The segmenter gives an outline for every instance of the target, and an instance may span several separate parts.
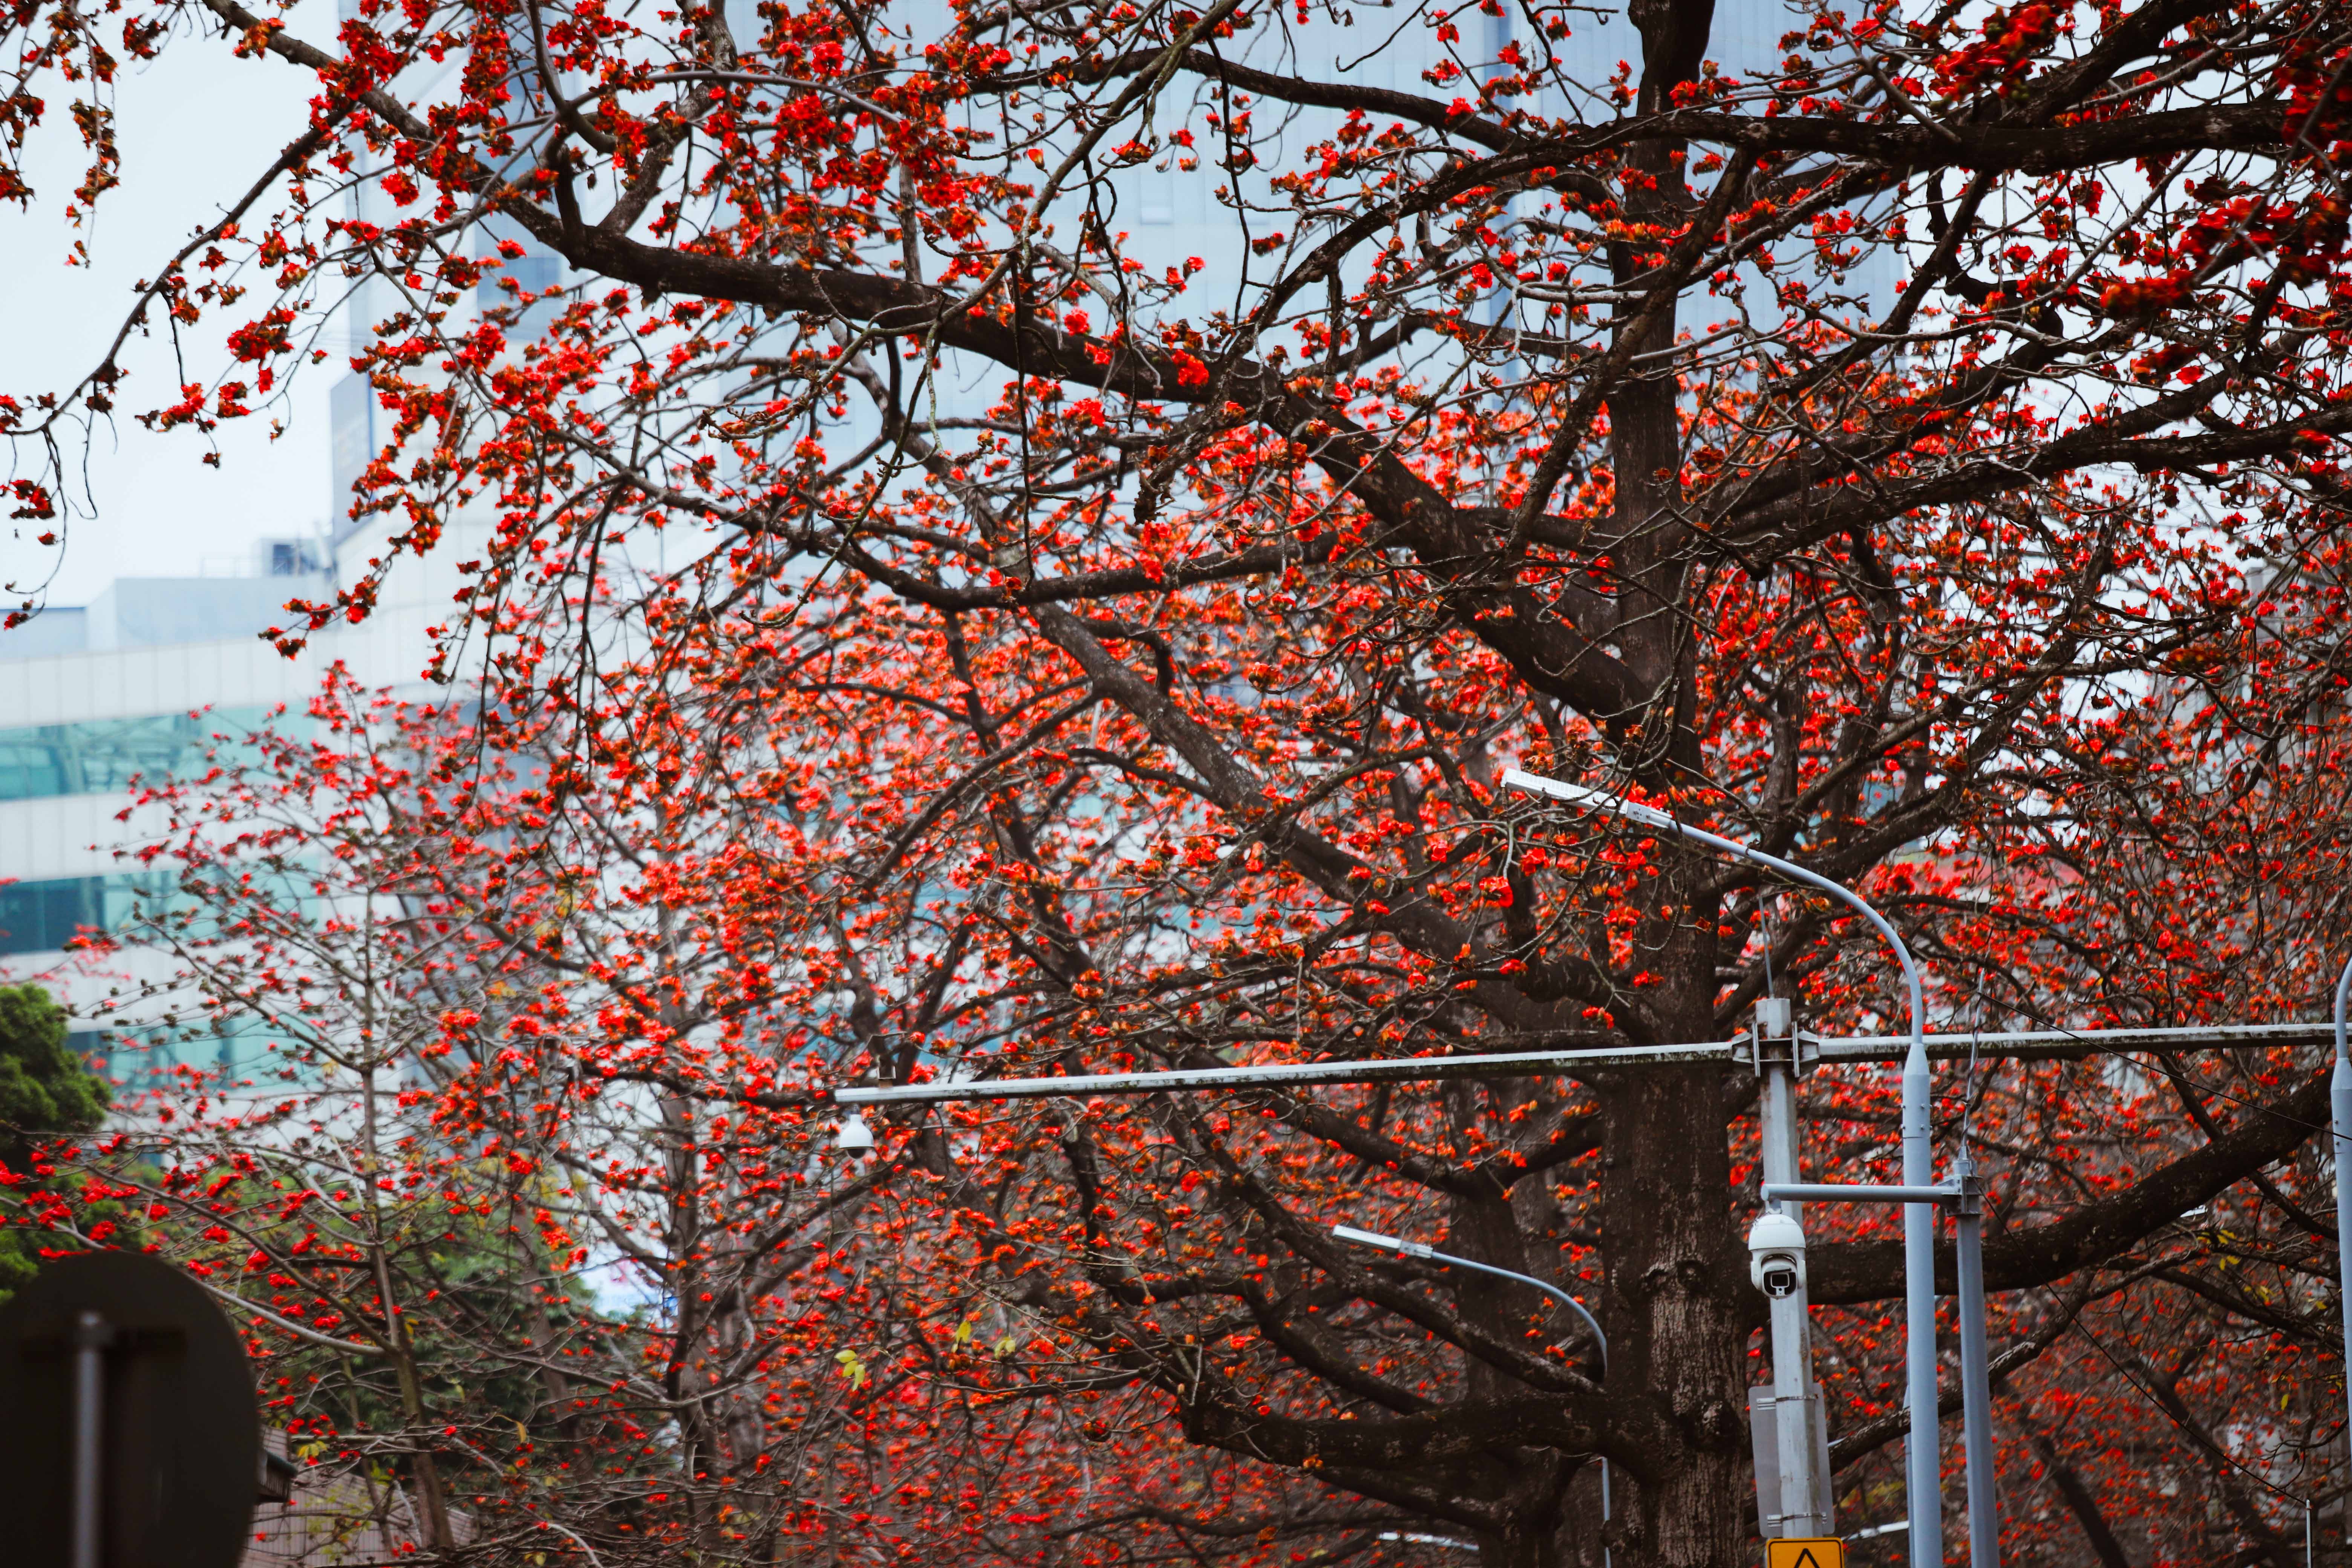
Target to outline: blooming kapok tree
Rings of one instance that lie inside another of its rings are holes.
[[[906,1443],[888,1355],[887,1299],[843,1259],[843,1237],[871,1227],[872,1173],[820,1156],[798,1111],[707,1105],[698,1058],[791,1054],[767,1015],[746,1008],[707,910],[546,835],[530,754],[477,745],[451,711],[373,700],[338,679],[311,705],[303,737],[265,731],[188,779],[152,781],[133,809],[153,826],[140,858],[173,868],[173,890],[118,939],[168,952],[177,975],[113,1005],[163,1037],[226,1037],[236,1048],[219,1070],[191,1064],[136,1101],[121,1132],[51,1152],[67,1181],[11,1182],[7,1217],[56,1245],[138,1245],[188,1267],[249,1334],[266,1415],[298,1459],[344,1484],[301,1493],[310,1535],[435,1560],[581,1551],[606,1562],[771,1560],[779,1533],[833,1543],[872,1502],[863,1446]],[[596,1014],[645,1005],[659,1013],[657,1062],[614,1058]],[[631,837],[641,850],[677,828],[651,818]]]
[[[1171,1503],[1214,1483],[1184,1465],[1178,1435],[1096,1414],[1080,1426],[1017,1303],[938,1284],[961,1262],[968,1226],[928,1195],[926,1164],[834,1152],[803,1081],[831,1075],[802,1026],[826,984],[774,983],[774,954],[799,929],[788,878],[827,863],[797,852],[789,819],[697,818],[691,802],[608,790],[591,814],[548,819],[543,735],[472,733],[457,709],[398,705],[335,679],[298,728],[229,739],[194,777],[146,784],[131,812],[149,823],[138,859],[173,868],[171,891],[96,950],[129,943],[170,953],[177,970],[107,1005],[153,1037],[226,1041],[218,1068],[194,1059],[148,1083],[113,1135],[52,1143],[0,1194],[0,1214],[28,1247],[136,1246],[188,1268],[247,1331],[268,1418],[318,1478],[299,1496],[309,1540],[429,1562],[582,1554],[604,1563],[924,1557],[941,1550],[1024,1563],[1055,1550],[1053,1524],[1154,1474]],[[948,1210],[990,1206],[960,1183]]]
[[[471,518],[491,533],[450,638],[487,647],[486,729],[560,720],[543,823],[732,814],[758,851],[692,857],[744,983],[778,988],[829,1071],[908,1075],[1723,1038],[1776,975],[1829,1019],[1896,1016],[1869,936],[1733,868],[1496,795],[1510,762],[1640,791],[1872,891],[1936,961],[1948,1014],[2176,1021],[2310,1007],[2338,949],[2343,393],[2347,15],[2324,3],[1798,10],[1765,69],[1725,68],[1706,0],[1639,0],[1619,71],[1573,47],[1585,12],[1539,5],[1414,12],[1390,26],[1337,5],[543,6],[528,0],[355,6],[332,35],[232,0],[21,1],[12,133],[64,82],[107,184],[118,50],[222,47],[315,80],[311,124],[139,297],[151,328],[229,312],[236,362],[150,411],[199,431],[273,395],[352,279],[384,306],[357,356],[394,427],[354,502],[418,552]],[[1113,1436],[1142,1421],[1231,1458],[1246,1491],[1187,1490],[1150,1467],[1055,1527],[1088,1553],[1387,1552],[1432,1532],[1530,1565],[1594,1549],[1593,1455],[1617,1468],[1620,1561],[1727,1564],[1748,1528],[1744,1361],[1755,1321],[1732,1205],[1746,1085],[1689,1066],[1451,1089],[914,1119],[887,1130],[888,1165],[929,1209],[917,1258],[964,1258],[911,1317],[946,1345],[982,1303],[1034,1322],[1018,1390]],[[2305,1220],[2316,1171],[2265,1174],[2323,1120],[2310,1062],[2285,1057],[2126,1072],[2083,1065],[1978,1074],[1944,1121],[1992,1171],[2011,1389],[2090,1311],[2317,1340]],[[1817,1299],[1846,1308],[1833,1378],[1863,1455],[1891,1432],[1893,1242],[1823,1246]],[[1334,1247],[1323,1226],[1364,1216],[1587,1289],[1609,1331],[1607,1371],[1533,1296],[1416,1275]],[[1247,243],[1214,258],[1147,265],[1115,198],[1138,178],[1212,183]],[[2211,1384],[2099,1372],[2098,1396],[2247,1442],[2230,1400],[2286,1394],[2244,1352]],[[1823,1078],[1819,1170],[1884,1171],[1890,1114],[1881,1083]],[[78,387],[8,406],[29,461],[129,394],[110,357]],[[760,1050],[696,1061],[698,1089],[746,1108],[807,1093]],[[654,1009],[623,1006],[600,1024],[653,1072],[683,1044]],[[2252,1205],[2216,1252],[2177,1230],[2198,1204]],[[573,280],[537,299],[500,274],[535,247]],[[19,505],[45,528],[65,492],[26,468]],[[646,564],[659,531],[696,541],[684,568]],[[1381,87],[1358,62],[1396,55],[1420,88]],[[2216,1279],[2280,1269],[2275,1302]],[[309,617],[366,612],[373,578]],[[2231,1528],[2273,1550],[2253,1502]],[[2011,1436],[2059,1441],[2034,1408]]]

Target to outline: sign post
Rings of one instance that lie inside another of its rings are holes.
[[[1967,1490],[1970,1532],[1970,1568],[2000,1568],[1997,1482],[1990,1436],[1990,1364],[1984,1320],[1981,1247],[1981,1181],[1964,1159],[1955,1182],[1932,1186],[1763,1183],[1760,1194],[1769,1209],[1794,1201],[1900,1203],[1910,1208],[1942,1205],[1950,1207],[1960,1218],[1956,1252],[1962,1323],[1961,1363]]]
[[[247,1538],[264,1460],[255,1387],[243,1344],[221,1310],[185,1273],[154,1258],[133,1253],[91,1252],[50,1260],[0,1311],[0,1518],[7,1521],[9,1561],[83,1568],[236,1568]]]

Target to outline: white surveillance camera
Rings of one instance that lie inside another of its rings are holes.
[[[1767,1209],[1755,1222],[1747,1239],[1751,1259],[1751,1280],[1759,1289],[1775,1300],[1792,1296],[1805,1285],[1805,1237],[1798,1221],[1777,1209]]]

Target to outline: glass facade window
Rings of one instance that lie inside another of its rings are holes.
[[[62,751],[58,746],[40,738],[40,731],[18,730],[0,734],[0,800],[17,800],[68,794]]]
[[[208,752],[226,759],[251,754],[244,739],[272,721],[270,707],[220,709],[199,715],[180,714],[0,730],[0,801],[125,790],[135,774],[154,782],[168,773],[192,772],[203,764]],[[299,734],[308,724],[302,716],[289,713],[275,721],[280,733]]]
[[[187,1067],[207,1073],[271,1077],[286,1069],[284,1060],[270,1049],[275,1037],[252,1020],[240,1020],[212,1030],[130,1026],[106,1029],[84,1028],[70,1032],[68,1045],[98,1073],[131,1092],[163,1088],[172,1083],[177,1068]]]
[[[158,904],[171,893],[173,880],[167,875],[150,874],[96,877],[16,882],[0,887],[0,955],[58,951],[84,927],[113,932],[127,923],[138,903]]]

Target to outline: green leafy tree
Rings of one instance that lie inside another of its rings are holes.
[[[31,984],[0,987],[0,1179],[14,1194],[37,1175],[34,1162],[42,1144],[56,1137],[89,1131],[101,1123],[111,1100],[110,1088],[69,1047],[67,1015],[44,987]],[[29,1280],[38,1268],[40,1237],[24,1229],[0,1229],[0,1302]]]

